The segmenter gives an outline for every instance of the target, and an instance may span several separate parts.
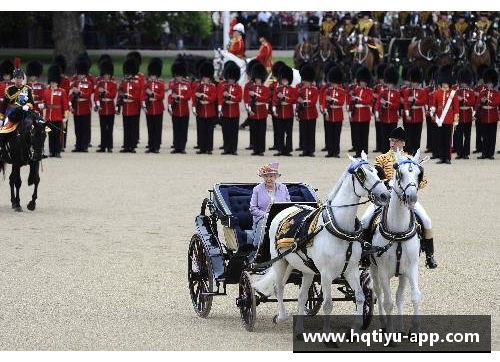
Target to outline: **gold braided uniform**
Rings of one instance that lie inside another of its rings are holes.
[[[392,180],[394,172],[393,166],[396,161],[396,157],[395,153],[390,149],[387,153],[377,156],[375,162],[374,166],[381,167],[384,172],[385,179],[382,181]],[[427,186],[428,182],[424,174],[423,178],[419,185],[419,190]],[[412,157],[405,152],[401,152],[401,155],[403,156]]]
[[[359,20],[357,26],[356,24],[356,29],[361,33],[366,36],[368,36],[371,29],[373,25],[373,20],[371,19],[364,19],[364,18]]]
[[[476,22],[476,29],[479,31],[483,31],[483,32],[485,35],[488,31],[490,27],[492,22],[489,20],[480,20]]]
[[[343,25],[345,33],[348,37],[351,34],[354,29],[354,25],[351,21],[351,23],[346,23]]]
[[[438,28],[439,35],[443,38],[446,36],[444,35],[449,35],[449,30],[450,24],[448,20],[449,19],[443,19],[441,18],[437,20],[436,24]]]
[[[458,22],[454,24],[454,26],[455,30],[458,35],[463,36],[465,32],[466,32],[468,28],[468,24],[464,22],[465,23],[458,23]]]
[[[384,51],[383,46],[379,39],[372,37],[368,36],[374,24],[373,20],[371,19],[367,19],[361,18],[358,22],[355,28],[358,32],[369,38],[367,45],[369,47],[378,51],[379,57],[381,59],[383,59],[384,55]]]
[[[328,36],[332,33],[335,26],[336,26],[337,22],[332,20],[324,20],[321,26],[321,31],[324,35]]]

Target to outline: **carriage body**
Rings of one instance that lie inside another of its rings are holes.
[[[239,295],[236,299],[236,304],[240,311],[244,327],[251,332],[255,321],[255,307],[261,303],[276,302],[275,299],[256,293],[251,284],[252,276],[264,273],[265,267],[254,266],[270,261],[268,229],[274,217],[285,208],[295,205],[318,207],[320,203],[314,188],[304,183],[284,183],[288,189],[291,201],[286,203],[275,203],[271,205],[264,234],[257,250],[254,250],[251,239],[253,219],[249,209],[253,189],[258,183],[217,183],[209,192],[209,196],[203,200],[200,212],[195,218],[196,233],[191,238],[188,254],[188,279],[191,298],[195,312],[202,317],[208,316],[214,296],[227,295],[227,285],[239,284]],[[318,274],[309,291],[309,298],[306,304],[307,315],[314,315],[319,311],[323,298]],[[354,293],[345,280],[338,278],[332,282],[341,285],[338,289],[344,294],[339,298],[332,298],[336,301],[355,301]],[[294,269],[286,283],[301,286],[302,273]],[[366,286],[371,285],[368,272],[364,271],[360,282]],[[369,298],[367,313],[369,317],[368,324],[372,314],[373,300]],[[287,299],[287,303],[297,299]]]

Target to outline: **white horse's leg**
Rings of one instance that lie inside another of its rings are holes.
[[[408,274],[409,283],[411,288],[411,297],[413,306],[414,314],[413,322],[412,327],[412,332],[418,333],[419,329],[419,317],[420,313],[421,293],[419,289],[418,282],[419,275],[418,274],[418,258],[412,265]]]
[[[404,294],[406,286],[408,280],[406,275],[400,275],[399,277],[399,281],[398,288],[396,294],[396,302],[398,317],[398,326],[397,331],[400,332],[404,332],[403,319],[404,310],[403,312],[404,302]]]
[[[384,304],[383,305],[386,315],[386,332],[393,332],[392,323],[392,316],[393,304],[391,292],[390,278],[386,269],[382,267],[383,268],[379,268],[379,277],[380,285],[382,289],[384,297],[383,296],[383,301],[379,301]]]
[[[379,278],[378,267],[376,266],[372,263],[370,267],[370,269],[373,285],[374,299],[376,296],[377,300],[377,304],[379,313],[379,318],[381,325],[382,328],[386,328],[386,323],[385,312],[382,301],[383,299],[383,295],[382,290],[380,286],[380,282]]]
[[[321,283],[323,294],[323,311],[325,316],[323,328],[323,332],[328,333],[330,332],[330,316],[333,308],[332,295],[332,283],[333,277],[322,271],[321,274]]]
[[[355,294],[356,312],[356,316],[355,321],[353,326],[353,330],[357,333],[361,328],[363,321],[363,309],[365,298],[363,291],[360,284],[360,273],[356,263],[356,266],[348,269],[344,275],[346,280],[349,284],[349,286],[353,289]]]
[[[305,305],[307,301],[308,297],[308,292],[314,278],[314,274],[303,273],[302,282],[298,299],[298,315],[297,322],[295,328],[295,335],[301,335],[304,330],[303,321],[303,317],[305,314]]]
[[[275,278],[276,294],[278,305],[278,315],[275,321],[277,323],[284,321],[286,321],[289,317],[286,312],[285,305],[283,301],[284,289],[284,285],[283,278],[285,274],[287,268],[287,264],[286,260],[282,259],[276,262],[273,266],[275,269]]]

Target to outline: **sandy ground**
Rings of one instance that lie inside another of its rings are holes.
[[[216,182],[258,182],[257,167],[274,159],[268,151],[265,157],[252,157],[243,148],[248,145],[248,131],[240,132],[240,156],[194,155],[195,131],[191,120],[188,155],[172,155],[168,153],[172,132],[168,123],[163,138],[165,147],[159,155],[143,154],[146,137],[145,122],[141,120],[141,143],[138,154],[106,154],[95,154],[95,146],[89,154],[64,153],[63,158],[44,160],[37,210],[29,213],[25,207],[31,193],[24,184],[21,197],[25,212],[16,213],[10,209],[8,179],[0,183],[0,350],[200,350],[209,349],[232,350],[291,350],[291,321],[277,327],[272,324],[272,316],[276,313],[275,304],[259,306],[255,332],[249,333],[241,329],[239,312],[235,305],[237,286],[228,287],[228,296],[215,298],[210,316],[206,319],[197,318],[192,308],[187,286],[187,247],[194,230],[194,218],[207,191]],[[426,173],[431,185],[419,194],[434,223],[438,269],[430,271],[421,266],[422,314],[491,314],[493,318],[493,348],[500,348],[499,289],[499,236],[498,210],[500,170],[499,161],[455,160],[451,166],[426,163]],[[319,196],[324,199],[347,164],[347,159],[325,159],[320,151],[315,158],[279,158],[283,181],[304,181],[319,189]],[[353,303],[334,303],[334,312],[347,313],[354,310]],[[342,153],[349,148],[349,127],[344,126],[342,140]],[[98,122],[94,117],[92,135],[93,145],[99,143]],[[318,124],[317,149],[323,148],[322,124]],[[118,123],[115,134],[116,145],[121,145],[122,127]],[[221,130],[217,128],[215,146],[221,145]],[[73,125],[70,124],[69,146],[74,143]],[[370,150],[374,144],[374,128],[370,131]],[[294,303],[287,306],[290,312],[297,310]],[[268,147],[273,134],[268,132]],[[295,287],[290,286],[290,295],[295,293]],[[295,146],[298,135],[295,127]],[[411,304],[407,298],[408,313]]]

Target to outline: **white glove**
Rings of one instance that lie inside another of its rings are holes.
[[[65,118],[62,120],[63,124],[66,124],[68,120]]]
[[[22,110],[27,111],[30,109],[28,105],[24,105],[23,107],[22,105]]]
[[[379,111],[376,111],[374,112],[375,120],[377,120],[379,119]]]
[[[438,127],[442,127],[442,123],[440,123],[436,122],[436,123]]]
[[[409,118],[410,113],[409,110],[405,110],[405,114],[406,118]]]
[[[42,103],[41,102],[38,106],[40,110],[43,110],[45,107],[46,106]]]

